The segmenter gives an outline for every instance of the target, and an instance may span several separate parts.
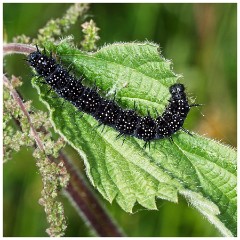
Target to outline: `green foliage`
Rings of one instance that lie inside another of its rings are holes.
[[[125,211],[131,212],[136,202],[149,209],[156,209],[155,197],[174,202],[178,202],[178,194],[182,195],[211,222],[215,225],[224,236],[236,235],[236,152],[232,149],[217,142],[194,134],[194,138],[180,131],[173,136],[174,145],[167,140],[160,140],[153,142],[151,150],[143,149],[143,141],[128,136],[123,146],[121,140],[116,140],[117,132],[109,127],[103,130],[95,128],[97,121],[87,114],[80,118],[81,113],[77,112],[71,104],[65,103],[64,108],[58,108],[59,102],[46,92],[46,86],[42,86],[39,82],[33,80],[33,85],[37,88],[43,102],[48,106],[55,129],[80,153],[85,162],[87,174],[92,183],[107,200],[111,202],[115,199]],[[64,41],[56,46],[50,43],[45,45],[49,51],[54,51],[67,64],[72,63],[78,72],[84,74],[92,83],[97,82],[97,86],[110,95],[116,91],[116,96],[121,98],[120,105],[132,108],[135,101],[142,114],[146,113],[148,108],[153,115],[155,107],[158,112],[162,112],[169,98],[168,87],[176,82],[179,76],[172,72],[170,62],[164,59],[159,53],[158,46],[151,43],[120,43],[107,46],[92,54],[85,53],[71,47]]]
[[[88,4],[84,3],[77,3],[72,5],[71,5],[67,11],[66,11],[65,15],[60,18],[55,19],[51,19],[43,28],[39,29],[39,33],[36,39],[30,39],[30,37],[24,35],[24,34],[13,38],[13,42],[21,43],[25,43],[40,44],[45,42],[46,41],[54,41],[59,37],[70,29],[71,25],[75,24],[79,17],[84,15],[87,10],[88,10],[89,6]]]
[[[96,25],[94,21],[92,19],[88,22],[86,22],[81,25],[82,26],[82,30],[84,34],[84,39],[81,43],[82,46],[84,50],[88,51],[92,51],[92,50],[96,49],[96,42],[101,38],[98,35],[98,31],[100,30]]]
[[[61,36],[63,33],[68,31],[71,25],[72,25],[77,21],[78,17],[83,15],[88,9],[88,4],[80,3],[76,3],[71,6],[66,12],[66,13],[63,17],[49,21],[44,28],[39,30],[39,34],[36,41],[36,44],[42,43],[46,41],[46,40],[50,41],[54,41],[57,37]]]

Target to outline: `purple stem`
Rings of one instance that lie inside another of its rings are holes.
[[[32,52],[36,51],[36,47],[30,45],[17,43],[11,43],[3,45],[3,54],[6,55],[14,53],[23,54],[25,54],[26,55],[31,53]]]
[[[61,150],[60,157],[64,162],[68,172],[70,175],[70,180],[68,185],[66,189],[67,193],[69,194],[74,206],[80,211],[93,227],[98,236],[105,237],[122,237],[123,234],[116,224],[111,218],[103,207],[100,203],[95,195],[86,183],[85,181],[79,174],[72,165],[71,162],[65,154]]]

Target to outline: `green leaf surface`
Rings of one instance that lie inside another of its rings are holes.
[[[47,94],[47,86],[39,84],[34,78],[33,85],[37,88],[43,102],[48,106],[55,129],[59,133],[77,150],[84,160],[88,177],[104,198],[111,202],[115,199],[125,211],[131,212],[136,202],[148,209],[156,209],[156,197],[177,203],[179,194],[183,195],[189,203],[204,215],[209,221],[215,225],[224,236],[232,236],[236,234],[236,151],[231,148],[213,140],[202,137],[196,134],[192,137],[185,133],[180,131],[173,135],[174,144],[166,139],[152,142],[150,150],[143,148],[144,142],[133,137],[126,137],[126,141],[122,144],[123,138],[116,140],[117,132],[110,127],[96,128],[98,122],[91,116],[85,114],[84,116],[66,101],[61,108],[61,99],[52,98],[55,93]],[[179,76],[173,73],[170,62],[166,60],[160,55],[158,45],[150,43],[122,43],[106,46],[94,53],[86,53],[71,47],[64,41],[57,45],[49,43],[44,46],[58,55],[66,66],[73,65],[76,73],[86,76],[85,84],[91,85],[95,84],[102,90],[102,94],[111,98],[116,94],[116,100],[123,108],[133,108],[135,102],[140,114],[146,114],[148,109],[154,117],[156,113],[155,108],[161,114],[164,110],[170,96],[168,88],[178,80]]]

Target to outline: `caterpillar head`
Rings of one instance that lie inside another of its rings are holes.
[[[180,99],[185,98],[185,95],[186,97],[184,90],[185,92],[185,88],[183,84],[176,84],[172,85],[169,89],[170,94],[171,93],[173,99]]]
[[[45,53],[45,51],[42,53],[37,47],[37,51],[33,52],[28,55],[28,61],[29,65],[33,67],[37,72],[39,74],[42,76],[46,77],[48,76],[56,69],[57,65],[55,59],[52,58],[52,56],[48,57]]]

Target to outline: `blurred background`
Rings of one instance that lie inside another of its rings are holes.
[[[183,82],[187,88],[188,95],[198,103],[205,104],[201,107],[192,110],[185,123],[185,127],[202,135],[216,139],[231,146],[236,147],[237,141],[237,38],[237,4],[171,4],[156,3],[152,4],[91,4],[87,15],[71,28],[68,34],[73,34],[77,45],[82,41],[81,24],[85,21],[93,19],[100,29],[98,46],[118,42],[141,41],[148,40],[160,44],[163,56],[173,61],[173,71],[184,76]],[[42,186],[41,180],[33,158],[31,149],[24,148],[14,155],[13,159],[4,165],[3,182],[3,200],[4,213],[3,224],[4,236],[48,236],[45,232],[47,225],[44,210],[38,203]],[[187,205],[186,201],[180,197],[179,204],[175,204],[160,200],[157,201],[159,211],[147,211],[141,210],[131,215],[125,213],[115,202],[111,205],[99,197],[128,236],[191,237],[197,236],[208,237],[219,235],[212,225],[196,211]],[[3,6],[3,19],[4,37],[6,42],[12,42],[12,38],[22,34],[32,37],[36,37],[38,29],[43,27],[52,18],[60,18],[71,4],[5,4]],[[37,93],[30,85],[31,72],[28,66],[22,64],[22,55],[11,55],[4,59],[4,72],[8,75],[22,76],[24,83],[19,90],[25,100],[33,100],[33,106],[40,109],[42,106],[37,99]],[[68,222],[67,236],[92,236],[88,229],[72,207],[66,198],[62,197]],[[71,155],[78,159],[77,154],[71,149]],[[80,168],[85,169],[81,164]]]

